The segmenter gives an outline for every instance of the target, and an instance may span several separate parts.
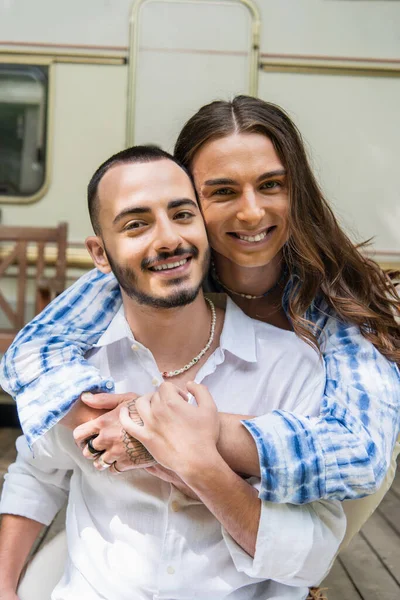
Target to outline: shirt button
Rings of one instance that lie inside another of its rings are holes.
[[[157,378],[153,378],[152,381],[152,385],[154,386],[158,386],[159,384],[159,382]]]
[[[180,509],[179,503],[177,501],[173,501],[171,504],[172,511],[174,512],[178,512]]]
[[[137,344],[133,344],[131,347],[132,350],[134,351],[138,351],[139,349],[139,345]]]
[[[113,387],[113,382],[109,381],[107,381],[105,385],[108,390],[112,390],[114,386]]]
[[[175,573],[175,569],[171,566],[170,565],[167,569],[167,573],[171,575]]]

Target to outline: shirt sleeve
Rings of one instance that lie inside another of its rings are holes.
[[[21,435],[16,442],[18,453],[16,462],[11,464],[5,477],[0,505],[0,513],[22,516],[39,522],[48,525],[52,522],[55,516],[67,501],[71,471],[74,465],[66,454],[51,448],[47,439],[47,454],[33,457],[25,437]]]
[[[329,317],[324,328],[321,345],[326,371],[326,382],[319,417],[310,417],[281,410],[243,422],[255,441],[260,459],[262,483],[260,498],[272,502],[301,504],[324,498],[341,500],[358,498],[376,492],[379,488],[389,467],[392,453],[400,426],[400,373],[397,366],[384,358],[368,340],[363,337],[358,328]]]
[[[30,446],[62,418],[83,391],[112,392],[115,384],[110,380],[103,378],[98,370],[85,361],[84,354],[97,342],[108,326],[121,304],[121,297],[118,284],[113,275],[105,275],[95,269],[82,277],[55,300],[31,322],[22,329],[4,356],[0,368],[0,385],[16,399],[21,426]]]
[[[341,503],[334,501],[321,501],[302,506],[283,504],[274,504],[263,501],[254,558],[247,554],[223,528],[223,536],[237,570],[246,573],[249,577],[272,580],[284,585],[309,587],[318,585],[328,572],[335,557],[345,532],[346,522]]]

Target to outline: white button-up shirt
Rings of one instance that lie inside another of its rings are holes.
[[[52,594],[52,600],[101,600],[246,600],[303,600],[307,595],[309,586],[317,584],[325,575],[344,535],[345,518],[339,501],[322,501],[300,506],[262,503],[262,507],[254,559],[242,550],[202,503],[188,498],[171,485],[140,469],[117,476],[106,471],[98,472],[75,445],[70,431],[58,424],[36,443],[34,459],[23,437],[18,439],[18,461],[11,466],[4,486],[0,512],[22,515],[46,524],[51,522],[69,492],[66,529],[69,556],[64,575]],[[220,411],[241,414],[261,415],[277,408],[309,415],[318,415],[325,379],[322,362],[315,351],[293,333],[250,319],[228,298],[225,320],[219,346],[197,373],[195,380],[208,387]],[[152,391],[163,379],[151,352],[133,337],[121,309],[88,357],[90,362],[99,368],[103,376],[115,379],[117,393],[132,391],[141,394]],[[257,487],[258,481],[253,478],[250,482]]]

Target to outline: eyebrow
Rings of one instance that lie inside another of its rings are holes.
[[[217,179],[206,180],[204,183],[205,186],[228,185],[237,185],[238,182],[232,179],[228,178],[215,178]],[[284,169],[277,170],[266,172],[257,178],[257,182],[269,178],[273,177],[286,175],[286,170]]]
[[[278,170],[266,172],[257,178],[257,182],[259,182],[262,180],[274,177],[287,175],[286,174],[286,170],[284,169],[278,169]]]
[[[132,215],[139,215],[148,214],[153,212],[151,207],[146,206],[140,206],[136,207],[131,207],[127,208],[122,211],[115,217],[113,221],[113,225],[117,224],[120,221],[127,216]],[[167,209],[169,210],[183,206],[191,206],[197,209],[198,205],[192,200],[188,198],[177,198],[179,199],[174,199],[168,202]]]

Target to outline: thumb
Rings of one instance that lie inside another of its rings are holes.
[[[100,409],[106,409],[111,410],[115,408],[123,402],[136,399],[139,396],[133,392],[122,394],[100,393],[94,394],[90,392],[85,392],[81,394],[81,400],[87,405],[93,408]]]
[[[207,387],[201,384],[193,382],[187,382],[187,389],[194,397],[199,407],[200,406],[204,406],[215,407],[215,403]]]

